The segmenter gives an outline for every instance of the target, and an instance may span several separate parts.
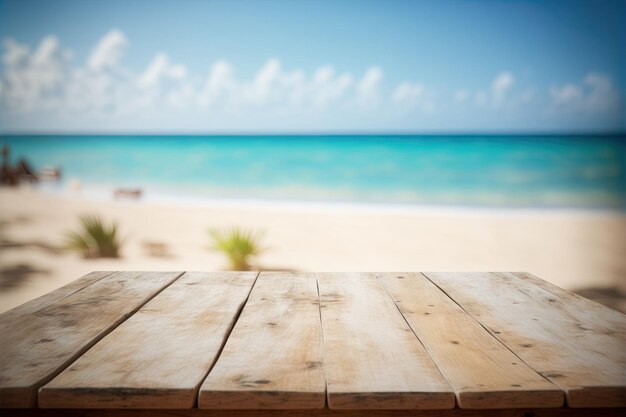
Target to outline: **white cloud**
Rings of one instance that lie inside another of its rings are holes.
[[[187,109],[192,107],[196,101],[197,91],[187,80],[187,70],[185,66],[181,64],[173,64],[167,54],[160,52],[153,59],[142,73],[137,76],[135,84],[138,91],[135,93],[135,97],[128,98],[132,104],[131,111],[142,112],[147,112],[157,109]],[[130,91],[134,91],[131,87]]]
[[[113,29],[99,40],[83,65],[70,65],[71,53],[63,49],[55,37],[46,37],[32,52],[27,46],[10,39],[4,41],[1,59],[5,69],[0,75],[0,101],[5,109],[36,115],[51,114],[65,115],[67,120],[80,115],[82,122],[94,117],[100,120],[143,119],[150,120],[165,117],[173,117],[171,110],[186,109],[185,117],[195,114],[199,118],[211,117],[215,120],[225,114],[240,118],[267,114],[277,118],[283,118],[299,112],[310,117],[341,111],[358,114],[360,108],[372,108],[384,99],[379,87],[383,71],[377,67],[368,68],[358,82],[351,73],[336,71],[332,65],[321,66],[307,74],[303,69],[285,69],[277,58],[268,59],[251,78],[238,78],[234,66],[223,60],[214,61],[205,77],[189,74],[184,64],[173,62],[165,52],[157,53],[141,72],[135,72],[124,66],[123,57],[129,43],[123,32]]]
[[[30,47],[12,39],[5,39],[2,44],[0,83],[0,104],[2,121],[22,120],[27,121],[54,120],[79,121],[89,128],[95,119],[103,126],[124,126],[121,122],[170,126],[173,119],[182,127],[190,120],[199,120],[205,127],[226,119],[237,128],[240,120],[271,121],[267,126],[285,123],[298,127],[303,120],[311,127],[326,126],[317,123],[324,118],[365,124],[385,118],[413,116],[416,110],[431,112],[434,107],[434,90],[427,84],[406,80],[388,91],[382,86],[383,70],[377,66],[368,67],[360,77],[327,64],[307,71],[297,68],[288,68],[276,58],[270,58],[251,74],[241,77],[232,64],[221,59],[212,62],[204,74],[190,73],[182,63],[173,62],[164,51],[156,54],[143,71],[134,71],[124,65],[124,53],[130,43],[120,30],[111,30],[99,40],[84,63],[72,63],[72,54],[62,47],[56,36],[45,36],[38,45]],[[544,102],[548,93],[552,111],[571,112],[619,113],[621,98],[619,91],[607,75],[590,73],[578,82],[553,87],[539,95],[527,85],[517,96],[513,90],[515,79],[510,72],[501,72],[488,84],[477,90],[460,89],[453,92],[441,106],[454,102],[474,105],[483,109],[512,109],[519,104]],[[623,114],[610,120],[623,120]]]
[[[35,73],[30,81],[35,81],[35,76],[37,82],[43,91],[49,91],[55,88],[61,82],[64,77],[64,66],[70,55],[68,51],[63,51],[60,47],[58,39],[52,36],[44,38],[31,57],[30,67]]]
[[[510,96],[509,92],[514,83],[515,79],[513,75],[509,72],[503,71],[494,78],[487,90],[483,89],[478,90],[473,93],[473,104],[478,107],[484,107],[490,104],[492,108],[497,109],[504,107],[506,105],[512,105],[513,101],[509,96]],[[460,104],[468,102],[472,94],[467,89],[459,89],[454,94],[452,98],[455,102]]]
[[[236,79],[232,66],[228,62],[221,60],[213,64],[198,98],[199,103],[204,106],[226,106],[235,105],[241,108],[249,107],[253,108],[274,106],[281,107],[324,109],[345,97],[354,83],[352,75],[347,73],[337,74],[332,66],[323,66],[314,71],[311,77],[307,77],[306,73],[299,69],[285,72],[279,59],[273,58],[262,65],[251,81]]]
[[[393,92],[391,99],[394,104],[401,106],[406,110],[410,110],[417,107],[424,112],[428,113],[433,111],[434,107],[434,104],[432,100],[432,94],[421,84],[405,81],[398,85]]]
[[[620,96],[618,91],[614,87],[611,79],[604,75],[596,73],[589,73],[583,79],[581,83],[577,84],[568,84],[558,87],[554,86],[549,89],[549,95],[551,99],[551,109],[566,112],[583,112],[592,113],[618,111],[620,107]]]
[[[555,106],[558,107],[566,106],[567,107],[573,107],[571,106],[579,107],[581,103],[583,98],[582,89],[574,85],[569,84],[561,87],[551,87],[549,92]]]
[[[15,67],[20,66],[25,64],[29,57],[30,51],[27,46],[20,44],[14,40],[9,38],[4,41],[3,44],[5,52],[2,56],[2,63],[8,67]]]
[[[399,85],[394,91],[392,98],[393,103],[413,103],[417,101],[424,96],[424,87],[420,84],[414,84],[405,81]]]
[[[276,88],[280,88],[280,80],[282,79],[281,64],[279,60],[275,58],[271,58],[262,66],[256,74],[252,83],[248,88],[245,88],[245,100],[254,104],[261,104],[268,100],[271,94],[276,95]]]
[[[87,65],[89,69],[97,71],[107,69],[114,69],[119,65],[128,44],[128,41],[124,33],[116,29],[113,29],[103,36],[91,53],[87,61]]]
[[[13,40],[9,39],[4,42],[4,51],[2,58],[5,68],[2,78],[3,89],[2,94],[3,101],[11,108],[29,111],[35,108],[43,101],[47,107],[58,101],[67,75],[67,64],[71,56],[70,52],[61,48],[57,38],[53,36],[48,36],[43,38],[37,48],[31,53],[27,47]]]
[[[378,67],[370,67],[365,73],[361,80],[357,84],[356,88],[357,92],[357,102],[361,107],[366,108],[375,107],[379,101],[379,94],[378,87],[381,80],[382,80],[383,74],[382,70]]]
[[[144,72],[138,77],[138,84],[140,88],[146,89],[156,87],[163,82],[174,81],[179,81],[183,79],[188,75],[185,66],[178,64],[175,65],[171,63],[168,56],[164,53],[158,53],[153,59]]]
[[[258,71],[251,82],[240,81],[236,90],[234,101],[241,105],[272,107],[286,107],[298,105],[311,104],[312,81],[307,79],[306,74],[300,69],[289,71],[283,70],[282,63],[276,58],[270,58]],[[328,68],[322,68],[315,73],[319,77],[322,73],[322,79],[317,79],[324,84],[317,87],[323,89],[329,82],[331,78],[324,78]]]
[[[324,108],[334,101],[338,100],[344,96],[349,88],[354,84],[353,76],[347,73],[336,76],[334,68],[328,65],[317,69],[313,75],[311,85],[311,91],[312,95],[311,100],[313,105],[318,108]]]
[[[3,106],[13,112],[30,113],[52,113],[69,118],[75,118],[75,112],[85,117],[95,113],[108,114],[121,114],[136,105],[134,97],[137,97],[133,81],[133,76],[121,66],[122,53],[127,42],[124,35],[118,31],[111,31],[103,36],[94,49],[83,67],[71,67],[71,52],[61,47],[57,38],[53,36],[46,36],[34,51],[12,40],[5,40],[2,58],[5,68],[0,77],[4,86],[0,99]]]
[[[496,106],[502,105],[507,93],[513,84],[514,82],[514,78],[512,74],[508,72],[502,72],[494,79],[491,85],[492,102]]]
[[[209,74],[199,95],[198,102],[202,105],[210,105],[226,98],[236,89],[236,82],[234,76],[234,71],[231,65],[227,62],[223,60],[217,60],[211,67]]]

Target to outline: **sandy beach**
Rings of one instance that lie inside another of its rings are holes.
[[[220,270],[228,267],[223,256],[210,250],[208,228],[236,225],[263,232],[262,244],[266,249],[257,260],[257,268],[306,271],[528,271],[566,289],[616,289],[626,292],[626,216],[607,212],[547,210],[543,211],[410,208],[314,206],[211,203],[191,205],[134,201],[101,201],[47,194],[27,188],[0,190],[0,311],[4,311],[50,291],[94,270]],[[80,254],[63,248],[66,231],[78,230],[78,217],[83,214],[98,214],[108,221],[118,221],[123,241],[121,259],[83,259]],[[161,245],[166,252],[157,256],[149,251],[149,244]]]

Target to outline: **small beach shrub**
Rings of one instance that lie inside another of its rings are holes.
[[[213,228],[208,231],[212,241],[211,248],[224,254],[228,259],[232,270],[245,271],[250,270],[251,266],[250,262],[251,258],[262,252],[259,242],[261,235],[252,231],[240,229],[239,227],[234,227],[227,229],[221,229]]]
[[[80,217],[81,229],[79,232],[69,232],[67,235],[67,247],[82,252],[86,258],[94,258],[101,257],[118,258],[121,244],[118,235],[118,231],[117,224],[113,222],[110,226],[105,225],[100,217],[95,215],[89,215]]]

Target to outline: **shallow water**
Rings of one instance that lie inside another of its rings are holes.
[[[261,136],[1,136],[0,143],[11,145],[12,161],[25,157],[37,169],[46,166],[61,166],[64,180],[50,189],[66,190],[69,182],[79,180],[85,190],[96,190],[108,195],[118,186],[140,187],[150,196],[208,199],[243,199],[469,206],[490,207],[564,207],[626,210],[626,141],[624,136],[599,136],[449,135],[431,136],[391,135],[301,136],[295,135]]]

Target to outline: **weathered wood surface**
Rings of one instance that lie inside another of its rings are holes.
[[[188,272],[146,304],[129,319],[109,334],[63,372],[39,391],[39,407],[68,408],[189,408],[194,407],[198,387],[210,369],[251,289],[256,277],[256,272],[230,272],[212,273]]]
[[[324,273],[318,274],[321,308],[328,404],[331,409],[445,409],[455,407],[454,393],[411,330],[383,287],[371,273]]]
[[[498,273],[425,273],[425,275],[533,369],[563,389],[570,407],[626,407],[626,348],[623,321],[616,320],[617,314],[611,309],[597,305],[590,308],[590,302],[574,297],[565,297],[557,291],[550,291],[514,274]]]
[[[37,389],[47,382],[160,291],[182,274],[178,272],[159,273],[119,272],[102,277],[94,282],[52,303],[35,310],[26,312],[19,321],[13,320],[11,324],[0,328],[0,408],[36,406]]]
[[[51,292],[34,299],[3,313],[0,316],[0,328],[13,326],[16,321],[22,320],[25,315],[35,312],[40,309],[74,293],[82,289],[104,277],[113,273],[110,271],[96,271],[88,273],[84,276],[69,283]]]
[[[259,277],[247,303],[223,350],[219,359],[201,387],[198,402],[199,408],[223,409],[296,409],[323,408],[325,404],[325,382],[322,365],[321,329],[318,292],[315,274],[269,273],[262,272]]]
[[[523,272],[510,273],[504,272],[498,272],[497,275],[519,278],[535,285],[524,285],[520,290],[537,299],[553,303],[557,303],[560,309],[566,312],[589,327],[593,327],[606,332],[614,331],[626,336],[626,318],[623,313],[615,310],[571,292],[558,287],[531,274]]]
[[[531,369],[489,333],[476,321],[420,273],[378,273],[377,276],[386,288],[407,321],[455,392],[458,406],[462,408],[487,409],[541,407],[561,407],[564,401],[563,393],[559,388]]]
[[[1,410],[3,417],[133,417],[623,417],[626,413],[626,408],[573,408],[554,408],[542,409],[538,408],[522,409],[474,410],[456,408],[444,410],[333,410],[327,408],[321,409],[291,410],[238,410],[216,409],[212,410],[195,408],[186,410],[158,409],[8,409]]]
[[[171,273],[103,272],[89,275],[0,316],[0,415],[104,415],[109,407],[121,415],[268,416],[390,415],[395,416],[554,416],[620,415],[626,405],[626,316],[554,286],[527,273],[320,273],[263,273],[255,280],[255,273]],[[18,410],[35,405],[38,398],[41,407],[64,407]],[[565,395],[569,408],[558,408]]]

